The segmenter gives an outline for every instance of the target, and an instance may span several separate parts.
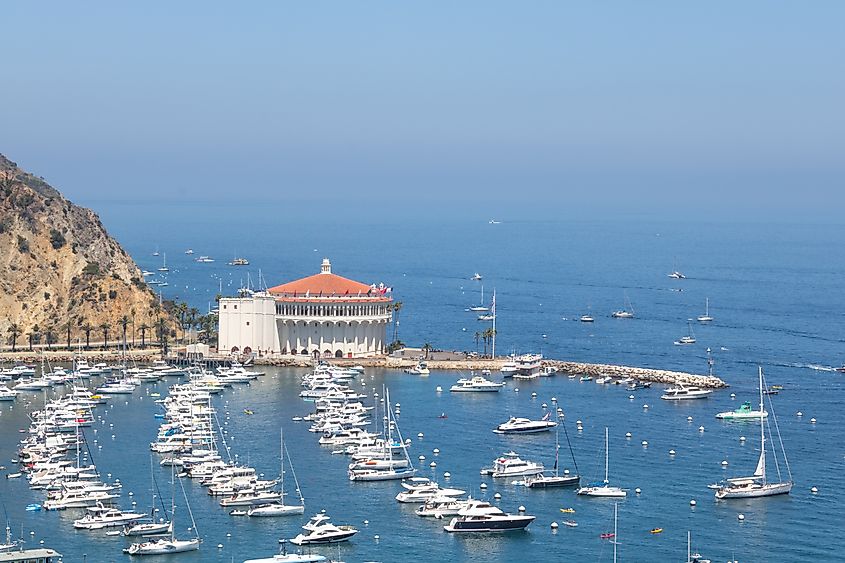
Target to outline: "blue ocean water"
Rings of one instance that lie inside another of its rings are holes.
[[[500,437],[490,431],[510,415],[539,416],[554,396],[562,407],[582,475],[589,481],[602,476],[604,426],[610,426],[610,473],[612,482],[634,491],[619,506],[619,559],[623,561],[683,561],[687,530],[692,530],[694,546],[715,561],[837,561],[844,547],[839,508],[845,500],[845,444],[841,406],[844,376],[829,369],[845,361],[842,228],[831,226],[570,220],[556,222],[463,220],[416,221],[398,218],[321,217],[319,209],[173,208],[115,206],[99,210],[104,221],[142,267],[153,270],[161,264],[151,254],[158,244],[171,269],[164,297],[178,296],[205,310],[222,283],[224,293],[233,292],[249,270],[255,283],[259,267],[270,285],[315,273],[323,256],[331,257],[335,272],[362,281],[387,283],[403,303],[399,338],[411,344],[431,343],[441,348],[475,349],[474,332],[485,326],[463,309],[479,301],[479,283],[468,280],[476,270],[484,275],[485,296],[497,289],[499,353],[539,351],[550,357],[705,372],[705,347],[713,349],[717,372],[732,388],[691,404],[666,404],[657,388],[634,392],[556,377],[510,385],[497,395],[456,396],[434,390],[447,387],[462,374],[442,371],[423,378],[374,369],[357,385],[371,394],[389,385],[392,400],[401,403],[400,428],[414,442],[412,458],[423,455],[422,474],[451,472],[450,484],[491,500],[498,491],[505,511],[523,505],[538,518],[523,535],[460,537],[442,532],[443,522],[418,518],[411,507],[396,503],[397,483],[350,483],[345,476],[346,458],[318,446],[316,436],[290,418],[310,409],[297,395],[300,370],[278,368],[250,386],[228,391],[217,400],[235,453],[269,475],[278,472],[278,426],[283,426],[310,514],[325,508],[335,521],[362,528],[351,543],[322,552],[343,561],[436,561],[612,560],[612,546],[598,537],[613,527],[613,501],[577,498],[572,490],[536,491],[479,476],[479,470],[506,449],[552,464],[554,435]],[[756,365],[762,365],[769,382],[786,388],[773,399],[796,486],[790,496],[716,503],[706,484],[753,470],[759,446],[755,425],[718,422],[712,415],[756,398]],[[150,391],[166,391],[165,381],[98,410],[96,460],[101,470],[121,479],[141,508],[149,503],[148,449],[158,424]],[[178,556],[181,561],[238,561],[275,551],[277,538],[294,536],[305,519],[234,520],[194,483],[187,491],[204,543],[199,553]],[[122,540],[71,529],[71,513],[26,513],[23,506],[42,499],[21,480],[0,480],[0,496],[14,528],[63,552],[67,561],[124,561]],[[27,427],[27,401],[37,408],[42,399],[35,394],[0,412],[0,462],[9,465],[20,428]],[[702,314],[708,296],[715,321],[707,327],[693,323],[698,342],[695,346],[677,347],[671,342],[687,332],[687,319]],[[611,320],[610,311],[622,307],[626,292],[638,314],[634,320]],[[200,265],[184,254],[186,248],[217,259]],[[251,259],[248,270],[225,265],[236,254]],[[550,523],[572,517],[580,527],[551,530]],[[597,318],[591,326],[572,320],[589,311]],[[678,282],[665,275],[675,267],[689,277]],[[559,513],[564,506],[577,509],[573,516]],[[162,467],[158,481],[167,481],[169,473]]]

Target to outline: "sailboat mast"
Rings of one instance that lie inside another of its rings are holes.
[[[492,321],[492,340],[491,359],[495,361],[495,354],[496,332],[496,319],[497,315],[496,308],[496,291],[494,287],[492,303],[492,308],[491,313],[493,318]]]
[[[285,491],[284,486],[284,451],[283,430],[284,429],[280,428],[280,481],[282,497],[282,504],[284,504],[284,495]]]
[[[605,476],[604,483],[607,484],[609,483],[608,471],[609,457],[609,441],[608,426],[605,430],[606,437],[605,458]]]
[[[618,507],[618,503],[614,503],[614,526],[613,549],[613,559],[614,563],[618,562],[617,561],[617,546],[618,542],[617,521]]]
[[[760,409],[760,421],[761,443],[761,458],[763,461],[762,468],[763,466],[762,477],[764,486],[766,482],[765,459],[765,441],[764,418],[763,380],[763,376],[762,367],[758,365],[759,383]]]
[[[557,420],[557,424],[555,427],[555,455],[554,474],[557,478],[559,467],[559,433],[560,417],[556,414]]]

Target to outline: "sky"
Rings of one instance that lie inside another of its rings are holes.
[[[0,47],[0,152],[51,182],[72,200],[95,206],[118,201],[262,203],[320,210],[399,209],[424,216],[450,212],[571,218],[618,213],[682,217],[760,216],[838,219],[845,204],[845,71],[845,3],[838,1],[791,2],[775,0],[687,2],[653,0],[593,2],[318,2],[5,2]]]

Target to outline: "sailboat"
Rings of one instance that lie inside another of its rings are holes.
[[[156,249],[152,255],[154,256],[158,256],[160,255],[158,245],[156,245]]]
[[[625,303],[623,309],[618,310],[613,312],[611,316],[614,318],[634,318],[635,314],[634,309],[626,292],[625,297]]]
[[[688,345],[695,344],[696,340],[694,333],[692,329],[691,321],[692,320],[688,319],[688,335],[682,337],[674,342],[675,345]]]
[[[173,482],[173,466],[171,466],[171,486],[172,490],[171,509],[171,516],[170,537],[157,539],[152,541],[131,544],[128,548],[124,549],[124,553],[131,555],[161,555],[179,553],[190,551],[198,550],[200,545],[201,540],[198,535],[196,526],[184,488],[181,476],[179,482],[191,520],[192,527],[189,529],[194,531],[195,537],[185,540],[176,539],[174,531],[175,525],[175,486]]]
[[[770,496],[790,493],[793,483],[791,473],[771,401],[770,402],[771,419],[774,420],[776,432],[780,443],[780,448],[783,455],[788,477],[786,481],[781,480],[780,468],[777,462],[777,454],[773,447],[773,454],[779,481],[771,482],[767,479],[766,454],[766,437],[764,400],[763,396],[764,382],[762,368],[759,366],[760,413],[761,453],[753,476],[727,479],[715,492],[716,499],[750,498]]]
[[[164,253],[163,256],[163,263],[162,267],[159,267],[158,270],[160,272],[168,272],[169,270],[166,265],[166,253]]]
[[[697,316],[697,321],[703,323],[711,322],[715,319],[709,314],[709,296],[706,300],[705,311],[704,315]]]
[[[481,304],[479,305],[470,307],[469,310],[475,312],[484,312],[489,311],[488,307],[484,305],[484,288],[482,283],[481,288]]]
[[[533,488],[544,488],[574,486],[578,485],[580,480],[577,465],[565,425],[564,428],[572,459],[577,474],[573,475],[566,470],[563,475],[559,475],[559,428],[564,415],[558,415],[559,424],[555,428],[555,461],[552,475],[548,475],[544,472],[537,475],[526,478],[524,482],[526,487]]]
[[[605,476],[602,482],[590,484],[577,490],[576,494],[580,495],[600,497],[626,497],[627,493],[621,488],[609,485],[608,473],[609,465],[609,439],[608,426],[605,429]]]
[[[692,532],[688,531],[687,552],[687,563],[711,563],[710,559],[705,559],[697,552],[693,553],[691,550],[691,533]]]
[[[123,531],[123,536],[144,536],[165,534],[173,532],[172,526],[172,522],[167,520],[167,512],[162,500],[162,510],[166,518],[158,522],[155,521],[155,501],[157,493],[160,499],[160,492],[156,483],[153,469],[152,456],[150,459],[150,469],[153,489],[151,509],[149,522],[144,522],[125,527]]]
[[[299,504],[293,505],[284,505],[284,498],[286,495],[284,488],[284,461],[287,450],[283,437],[283,433],[280,429],[280,478],[281,500],[277,502],[263,504],[252,507],[247,511],[247,515],[251,517],[268,517],[304,514],[304,499],[301,493],[289,454],[287,457],[294,480],[296,493],[299,497]]]
[[[375,468],[349,468],[348,477],[350,481],[378,481],[402,479],[415,476],[416,471],[408,453],[408,445],[404,443],[398,424],[395,418],[389,396],[389,390],[385,390],[385,404],[383,452],[382,457],[384,463]],[[394,457],[396,450],[401,450],[403,456],[400,460]],[[392,436],[395,430],[397,439]]]
[[[673,261],[673,268],[672,272],[668,274],[668,277],[675,279],[686,279],[686,276],[678,270],[677,270],[676,266]]]

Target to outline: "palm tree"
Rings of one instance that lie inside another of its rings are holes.
[[[474,335],[474,337],[476,344],[476,354],[478,354],[479,346],[479,342],[481,338],[481,332],[477,331],[476,331]]]
[[[484,331],[485,343],[485,356],[487,353],[487,342],[493,342],[491,341],[495,338],[496,332],[496,330],[492,328],[489,328]]]
[[[132,346],[134,349],[135,343],[135,324],[136,312],[135,308],[132,308],[130,312],[130,316],[132,328]]]
[[[399,325],[398,314],[402,308],[404,304],[400,301],[396,301],[392,306],[393,314],[394,312],[393,318],[394,322],[393,331],[393,337],[392,339],[395,343],[398,339],[398,329]]]
[[[90,335],[91,331],[95,328],[88,322],[86,322],[83,326],[82,328],[85,333],[86,341],[86,343],[85,347],[87,351],[90,347]]]
[[[65,324],[66,334],[66,339],[67,349],[70,350],[71,348],[71,324],[69,321]]]
[[[28,336],[29,346],[29,351],[32,352],[33,348],[34,330],[29,332]]]
[[[12,352],[14,353],[16,350],[16,342],[17,338],[21,333],[21,329],[17,323],[12,323],[7,330],[11,334],[12,346]]]
[[[127,327],[130,321],[129,316],[125,315],[120,319],[119,323],[122,328],[123,344],[124,350],[127,344],[126,339]]]
[[[139,326],[139,330],[141,331],[141,349],[145,349],[145,339],[146,331],[151,327],[145,323],[143,323]]]
[[[98,328],[99,328],[103,331],[104,339],[104,348],[107,349],[108,347],[108,337],[109,327],[108,323],[104,322],[105,323],[100,324]]]
[[[160,348],[162,356],[165,356],[167,353],[167,332],[168,328],[164,317],[160,317],[158,321],[156,326],[159,338],[160,344]]]
[[[55,335],[52,327],[51,327],[47,329],[46,333],[46,337],[48,348],[49,349],[51,349],[53,344],[55,340]]]
[[[432,345],[427,342],[423,345],[422,349],[425,355],[425,359],[428,360],[429,356],[429,354],[433,349]]]

